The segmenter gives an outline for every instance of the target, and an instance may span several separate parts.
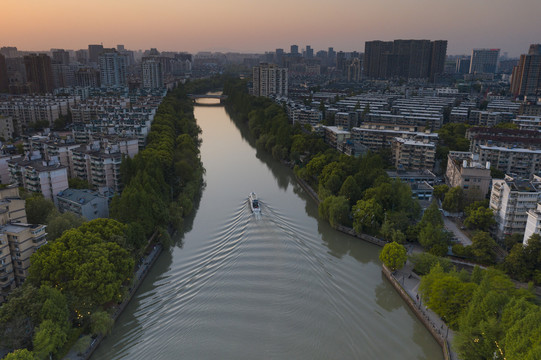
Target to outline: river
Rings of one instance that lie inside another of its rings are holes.
[[[263,154],[257,152],[245,132],[234,124],[222,106],[195,106],[195,115],[202,132],[201,157],[206,170],[204,191],[191,227],[170,251],[163,252],[134,297],[116,323],[112,331],[95,352],[92,359],[383,359],[443,359],[441,348],[408,308],[381,273],[381,264],[377,257],[380,248],[334,230],[324,221],[318,219],[316,204],[296,182],[292,171]],[[261,201],[261,218],[255,218],[247,204],[247,195],[254,190]],[[209,103],[214,100],[200,100]]]

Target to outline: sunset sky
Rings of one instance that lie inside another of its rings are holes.
[[[0,22],[0,46],[16,46],[20,50],[48,50],[52,48],[76,49],[87,48],[88,44],[102,43],[109,48],[121,43],[131,50],[155,48],[159,50],[186,51],[190,52],[207,51],[263,52],[283,48],[288,52],[290,44],[298,44],[300,49],[310,44],[316,51],[332,46],[338,51],[364,50],[364,42],[371,40],[413,39],[448,40],[448,54],[470,53],[472,48],[501,48],[501,54],[508,52],[511,57],[527,52],[530,43],[541,43],[541,0],[276,0],[270,1],[248,0],[99,0],[84,1],[66,0],[2,0],[2,18]]]

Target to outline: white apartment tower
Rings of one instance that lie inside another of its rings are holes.
[[[260,63],[260,65],[253,68],[253,95],[258,96],[264,96],[266,97],[270,95],[283,96],[287,96],[288,92],[288,69],[279,67],[276,64]]]
[[[529,211],[535,209],[537,205],[541,200],[541,178],[535,177],[533,181],[523,180],[516,180],[511,177],[507,176],[503,180],[493,179],[492,189],[490,199],[490,208],[494,211],[497,224],[497,238],[502,241],[506,235],[519,234],[525,233],[528,216]]]
[[[151,89],[162,88],[164,87],[163,71],[161,62],[155,59],[151,58],[144,58],[142,64],[142,74],[143,88]]]

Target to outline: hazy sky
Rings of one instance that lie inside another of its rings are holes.
[[[310,44],[316,51],[331,46],[337,50],[350,51],[355,50],[364,51],[364,42],[371,40],[413,39],[448,40],[448,54],[470,53],[472,48],[501,48],[501,54],[507,51],[511,57],[527,52],[530,43],[541,43],[541,0],[271,0],[82,0],[1,0],[2,16],[0,22],[0,46],[16,46],[21,50],[47,50],[51,48],[80,49],[96,43],[110,48],[120,43],[133,50],[155,47],[160,51],[169,50],[194,52],[208,50],[250,52],[262,52],[282,48],[288,51],[291,44],[298,44],[300,49]]]

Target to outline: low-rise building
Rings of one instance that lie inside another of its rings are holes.
[[[40,247],[46,243],[46,234],[44,225],[35,225],[27,224],[25,208],[25,201],[20,198],[18,187],[14,185],[0,189],[0,304],[4,301],[12,289],[23,283],[28,274],[28,269],[30,265],[30,256]]]
[[[426,141],[418,141],[397,137],[392,140],[391,148],[394,164],[397,169],[412,170],[433,169],[435,158],[436,146],[434,143]]]
[[[504,180],[494,179],[490,199],[490,208],[494,211],[497,225],[496,237],[501,241],[508,235],[525,233],[528,211],[536,208],[538,202],[541,201],[541,178],[534,181],[515,179],[507,175]]]
[[[334,126],[323,126],[324,132],[324,141],[332,147],[337,149],[338,144],[341,144],[348,140],[351,136],[350,132],[340,127]]]
[[[476,156],[470,152],[465,152],[451,151],[448,156],[447,168],[445,175],[447,185],[451,187],[461,187],[470,199],[479,200],[484,199],[490,188],[491,177],[490,172],[490,163],[486,162],[484,163],[480,162]]]
[[[57,195],[57,204],[58,208],[61,213],[68,211],[80,216],[90,221],[99,218],[106,218],[109,216],[108,203],[108,199],[96,191],[85,189],[72,189],[68,188]]]
[[[479,145],[478,153],[480,161],[490,162],[493,166],[507,174],[523,178],[529,178],[535,174],[541,174],[541,149],[529,149],[513,147],[504,147]]]
[[[59,192],[68,188],[68,181],[67,168],[56,162],[38,161],[22,159],[13,159],[8,162],[11,177],[11,181],[31,192],[40,193],[46,198],[55,201],[56,196]]]

